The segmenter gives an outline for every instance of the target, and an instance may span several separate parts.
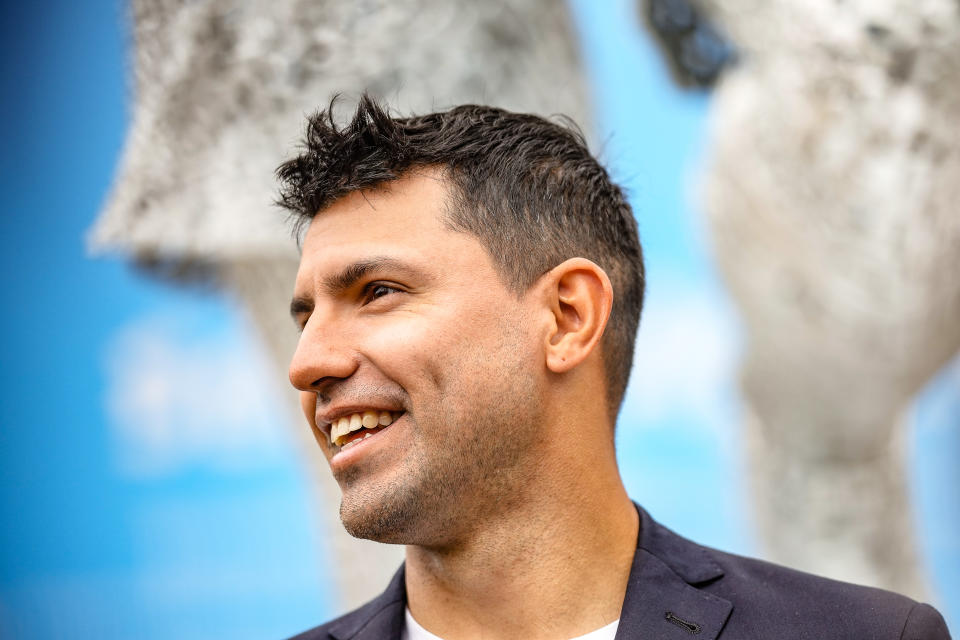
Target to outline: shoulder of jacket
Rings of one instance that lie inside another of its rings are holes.
[[[762,560],[740,556],[708,548],[703,548],[724,571],[724,576],[703,589],[731,601],[734,606],[732,621],[742,616],[757,620],[768,620],[770,629],[781,622],[790,628],[813,630],[822,638],[871,638],[895,640],[951,640],[943,618],[935,608],[892,591],[831,579]]]

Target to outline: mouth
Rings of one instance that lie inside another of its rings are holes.
[[[328,435],[330,442],[336,453],[347,450],[387,428],[403,415],[403,411],[379,411],[370,410],[362,412],[357,412],[343,416],[330,423]]]

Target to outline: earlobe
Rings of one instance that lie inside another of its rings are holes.
[[[574,258],[563,262],[545,275],[545,285],[553,321],[546,345],[546,365],[554,373],[562,373],[572,370],[588,357],[602,337],[612,308],[613,292],[609,277],[598,265],[584,258]]]

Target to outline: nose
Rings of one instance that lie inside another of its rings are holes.
[[[289,378],[293,386],[302,391],[322,393],[334,382],[350,377],[356,368],[356,359],[350,347],[348,338],[332,323],[324,323],[312,317],[302,332],[289,367]]]

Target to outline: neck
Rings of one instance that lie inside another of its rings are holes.
[[[457,543],[439,548],[407,546],[406,579],[408,604],[415,619],[428,630],[446,640],[525,638],[540,640],[577,637],[610,623],[619,617],[638,537],[638,515],[619,478],[611,440],[580,449],[575,456],[558,456],[537,475],[536,490],[527,491],[509,511],[486,517]]]

